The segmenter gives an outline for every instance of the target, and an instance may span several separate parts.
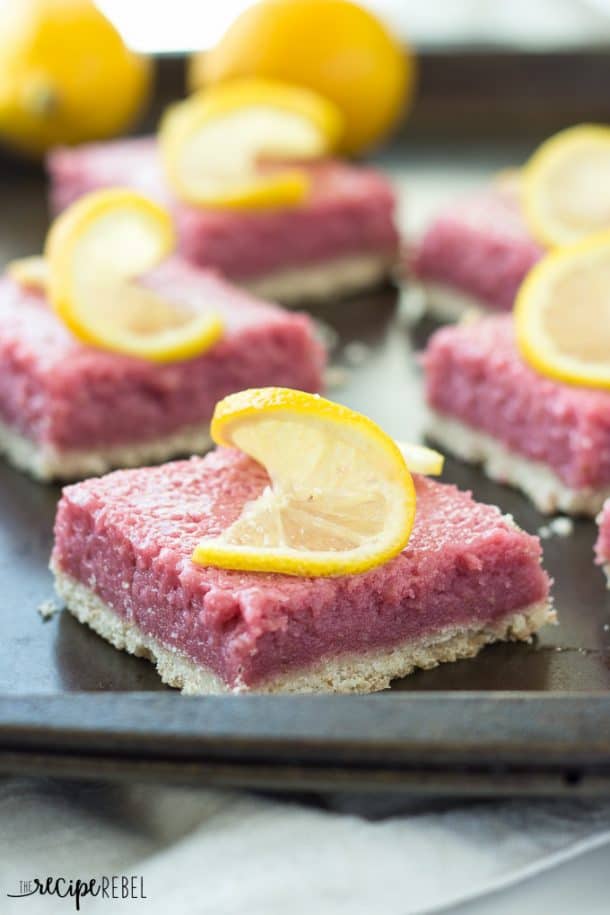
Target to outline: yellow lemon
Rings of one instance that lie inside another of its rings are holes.
[[[373,14],[348,0],[263,0],[247,8],[235,21],[215,48],[192,58],[189,71],[189,83],[192,89],[242,77],[262,77],[280,80],[310,88],[334,102],[344,115],[345,123],[342,152],[357,153],[377,143],[387,135],[400,116],[404,114],[412,98],[415,84],[415,60],[411,52],[403,46]]]
[[[53,146],[108,137],[119,133],[129,126],[148,96],[152,73],[150,61],[128,50],[117,31],[90,0],[6,0],[0,7],[0,138],[17,150],[37,157]]]
[[[356,412],[315,395],[284,388],[264,388],[244,391],[227,397],[217,405],[211,427],[212,438],[219,444],[240,449],[267,469],[272,484],[256,499],[244,507],[241,516],[219,536],[201,541],[193,553],[193,562],[226,568],[283,573],[301,576],[341,575],[361,572],[383,563],[399,553],[408,542],[415,517],[415,491],[411,475],[399,448],[373,421]]]
[[[323,156],[335,147],[342,128],[342,119],[334,105],[309,90],[267,80],[240,80],[204,91],[172,106],[162,119],[159,132],[161,154],[168,181],[179,198],[193,204],[211,207],[255,209],[298,204],[307,194],[310,185],[307,175],[296,167],[283,166],[267,172],[261,169],[261,159],[304,160]]]
[[[515,316],[517,340],[522,355],[539,373],[560,381],[589,387],[610,388],[610,229],[571,245],[557,249],[538,262],[525,279],[518,293],[515,305]]]
[[[217,341],[223,330],[221,319],[209,310],[194,310],[163,298],[137,279],[153,268],[174,249],[174,230],[169,214],[147,198],[128,189],[108,189],[86,195],[62,213],[53,224],[47,238],[45,251],[47,292],[54,310],[78,338],[99,347],[160,362],[188,359],[200,354]]]

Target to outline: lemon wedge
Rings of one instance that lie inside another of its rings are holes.
[[[194,310],[161,297],[136,279],[162,261],[174,248],[174,232],[171,219],[167,212],[147,198],[128,189],[109,189],[86,195],[61,214],[53,224],[47,237],[45,256],[49,299],[56,313],[79,339],[105,349],[160,362],[188,359],[200,354],[218,340],[223,330],[221,319],[212,312]]]
[[[610,229],[548,254],[528,274],[517,295],[514,314],[517,342],[523,357],[540,373],[556,380],[589,387],[610,388]]]
[[[48,276],[47,263],[43,257],[37,255],[18,259],[10,262],[7,266],[6,271],[8,276],[25,289],[41,292],[47,292]]]
[[[332,576],[358,573],[386,562],[406,547],[414,521],[416,497],[412,478],[399,448],[372,420],[347,408],[311,394],[284,388],[265,388],[242,391],[218,402],[210,429],[215,443],[236,448],[258,461],[268,472],[271,483],[258,498],[245,506],[240,516],[219,536],[201,541],[193,552],[193,561],[199,565],[306,576]]]
[[[522,196],[524,214],[530,231],[540,243],[550,247],[572,243],[592,233],[610,227],[610,127],[598,125],[580,125],[562,131],[545,141],[533,155],[523,171]]]
[[[436,450],[424,446],[397,441],[395,443],[400,451],[411,473],[417,473],[430,476],[439,476],[442,474],[444,465],[444,456]]]
[[[306,173],[297,167],[283,167],[266,172],[260,168],[262,160],[305,160],[327,155],[335,146],[342,132],[342,117],[333,104],[311,91],[268,80],[251,79],[232,82],[208,89],[172,106],[163,117],[159,132],[160,150],[168,181],[179,198],[192,204],[211,207],[252,209],[296,205],[305,198],[310,188]]]

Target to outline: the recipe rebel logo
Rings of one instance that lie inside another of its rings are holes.
[[[64,899],[73,899],[76,912],[81,911],[81,903],[88,897],[109,900],[147,900],[144,888],[144,880],[142,876],[114,875],[84,879],[47,876],[43,878],[36,877],[19,881],[17,891],[6,893],[9,898],[21,898],[37,896]]]

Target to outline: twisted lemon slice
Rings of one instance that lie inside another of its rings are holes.
[[[168,181],[179,198],[187,202],[202,206],[251,209],[293,205],[304,199],[310,187],[307,175],[296,167],[283,168],[266,173],[260,169],[261,159],[304,160],[326,155],[334,148],[342,132],[342,118],[334,105],[311,91],[274,81],[251,79],[232,82],[208,89],[172,106],[162,120],[159,132],[160,149]]]
[[[610,230],[595,235],[581,242],[559,249],[543,258],[530,272],[518,292],[514,310],[518,346],[524,358],[540,373],[564,382],[591,387],[610,388]]]
[[[210,431],[217,444],[238,448],[264,466],[272,482],[258,498],[245,506],[240,517],[219,536],[201,541],[193,553],[193,562],[225,568],[285,573],[302,576],[333,576],[360,572],[388,561],[402,550],[408,542],[415,515],[415,492],[411,475],[399,448],[373,421],[349,409],[314,395],[285,388],[265,388],[244,391],[226,398],[217,405]]]
[[[58,315],[77,337],[99,347],[160,362],[188,359],[202,353],[218,339],[223,330],[220,318],[211,312],[194,310],[160,296],[136,280],[139,276],[152,269],[171,252],[174,246],[174,233],[170,216],[158,205],[131,190],[111,189],[86,195],[57,218],[48,234],[45,252],[47,292],[52,305]],[[30,269],[43,280],[46,273],[31,261]],[[29,271],[21,265],[21,278],[27,277]]]
[[[550,247],[574,242],[591,233],[610,227],[610,127],[598,125],[580,125],[562,131],[545,141],[533,155],[523,171],[522,186],[523,209],[530,231],[539,242]]]

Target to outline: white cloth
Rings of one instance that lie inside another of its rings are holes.
[[[436,911],[517,881],[610,840],[610,803],[533,801],[477,802],[424,813],[421,803],[398,815],[373,820],[346,813],[358,800],[339,796],[331,800],[334,811],[248,795],[204,790],[14,779],[0,782],[0,893],[16,892],[20,880],[53,876],[81,878],[122,873],[143,876],[146,900],[113,901],[84,899],[80,910],[91,915],[103,912],[191,915],[306,915],[418,915]],[[1,899],[0,911],[9,915],[24,912],[34,915],[75,910],[69,901],[32,897],[25,899]],[[384,810],[380,800],[376,815]]]

